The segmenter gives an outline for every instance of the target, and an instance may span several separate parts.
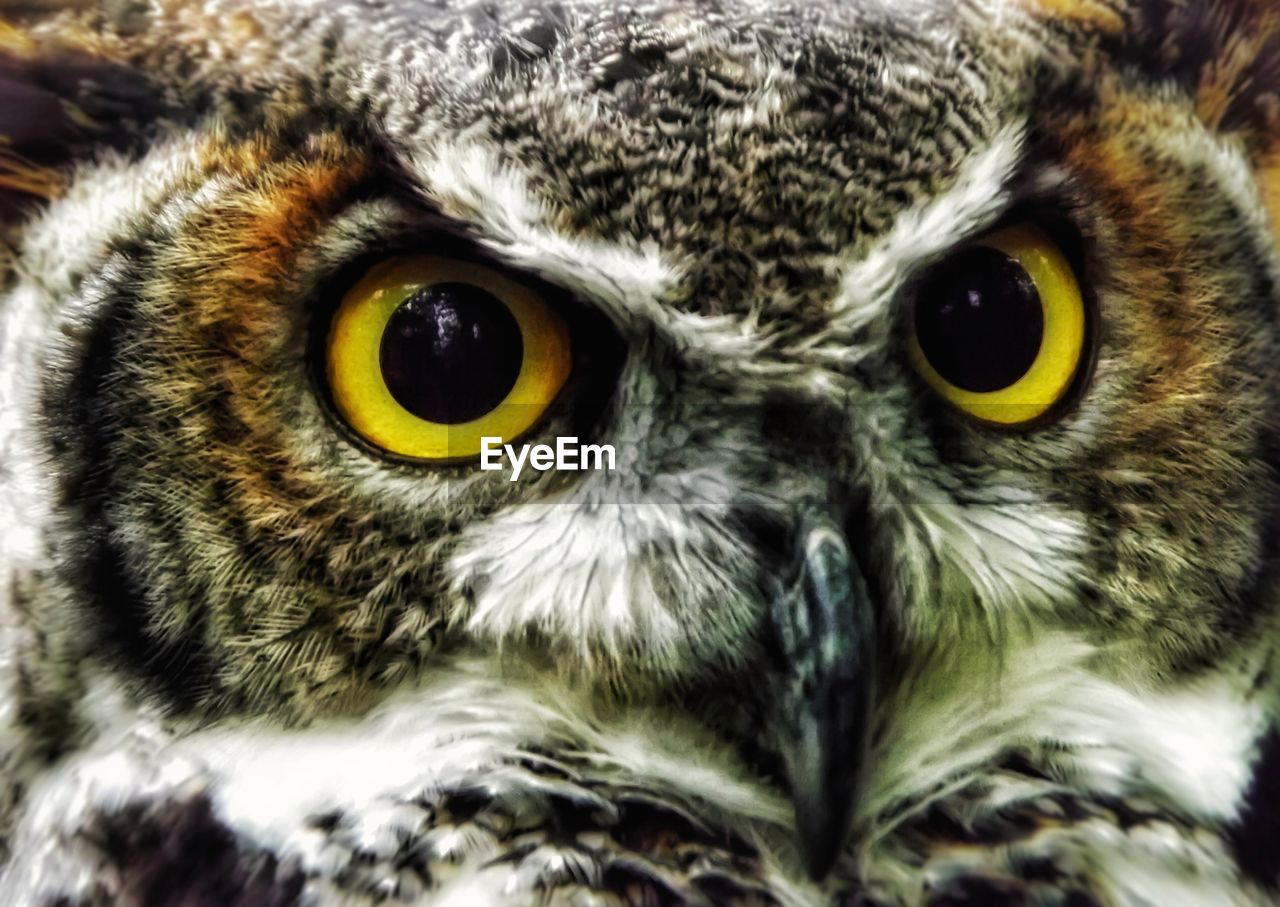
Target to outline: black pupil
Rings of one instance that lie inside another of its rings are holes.
[[[915,312],[915,335],[928,362],[947,382],[969,392],[990,392],[1010,387],[1027,373],[1038,356],[1043,336],[1044,317],[1039,294],[1029,274],[1017,261],[996,249],[979,247],[961,251],[930,273],[919,294]]]
[[[490,412],[508,395],[520,372],[523,355],[523,343],[518,324],[508,308],[494,296],[477,286],[463,283],[441,283],[418,289],[394,311],[383,333],[380,348],[380,368],[388,389],[399,404],[419,418],[437,423],[456,424],[472,421]]]

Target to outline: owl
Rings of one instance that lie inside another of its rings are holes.
[[[0,0],[0,905],[7,907],[385,905],[1267,905],[1280,899],[1280,13],[1268,0],[635,0],[205,0]]]

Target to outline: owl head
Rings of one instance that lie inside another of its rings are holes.
[[[1062,633],[1093,646],[1092,671],[1159,687],[1236,657],[1274,620],[1280,180],[1280,15],[1260,0],[976,0],[972,2],[692,3],[254,2],[8,5],[0,22],[0,190],[7,247],[2,371],[13,587],[64,667],[96,660],[131,678],[136,693],[185,715],[269,714],[291,724],[363,709],[450,650],[504,651],[618,702],[680,701],[790,789],[814,872],[829,866],[901,707],[926,671],[989,691],[1015,648]],[[610,446],[614,468],[481,468],[490,438],[511,444]],[[962,652],[993,669],[958,674]]]

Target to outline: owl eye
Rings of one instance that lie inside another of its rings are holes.
[[[478,456],[483,436],[499,437],[508,442],[532,428],[566,382],[571,367],[568,325],[537,292],[480,263],[438,256],[400,256],[375,265],[344,295],[333,317],[326,342],[326,374],[335,407],[352,429],[371,444],[398,456],[433,462]]]
[[[913,365],[928,385],[953,406],[982,421],[1007,426],[1026,424],[1043,415],[1068,394],[1085,356],[1086,312],[1081,290],[1070,264],[1057,244],[1039,227],[1025,224],[996,231],[958,250],[927,275],[916,298],[910,346]]]

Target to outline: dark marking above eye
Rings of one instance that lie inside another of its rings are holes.
[[[960,251],[930,273],[920,291],[915,310],[915,333],[921,349],[933,369],[950,384],[967,391],[980,393],[1000,390],[1014,384],[1031,368],[1039,353],[1044,331],[1044,315],[1037,287],[1021,264],[1009,256],[993,248],[975,247]]]
[[[441,283],[421,288],[407,298],[393,313],[384,330],[379,353],[382,376],[392,396],[404,408],[425,421],[458,425],[478,418],[496,408],[513,388],[522,367],[523,342],[517,321],[505,304],[484,289],[467,283]]]

